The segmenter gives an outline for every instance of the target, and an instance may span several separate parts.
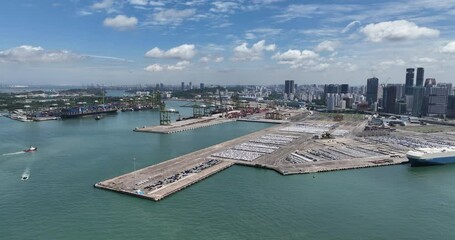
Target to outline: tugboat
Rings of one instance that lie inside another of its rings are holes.
[[[29,146],[31,147],[22,151],[24,152],[32,152],[37,151],[37,147]]]

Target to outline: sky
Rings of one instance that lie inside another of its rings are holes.
[[[175,0],[17,0],[0,2],[0,84],[22,84],[37,85],[44,84],[67,85],[92,84],[116,85],[151,84],[159,83],[176,84],[183,82],[230,85],[237,84],[283,84],[285,79],[293,79],[299,84],[346,83],[353,85],[365,84],[368,77],[377,76],[381,83],[404,83],[406,67],[425,67],[425,77],[434,77],[439,82],[455,82],[455,0],[396,0],[392,1],[348,0],[343,1],[237,0],[220,1],[200,0],[179,1]]]

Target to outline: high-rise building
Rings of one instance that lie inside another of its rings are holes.
[[[379,82],[378,78],[375,77],[367,79],[367,83],[366,98],[369,105],[370,105],[378,101],[378,92]]]
[[[204,83],[200,83],[200,89],[204,89],[205,85],[204,87]]]
[[[189,82],[189,90],[192,90],[192,82]]]
[[[395,85],[390,85],[390,84],[383,88],[383,111],[387,113],[394,113],[396,112],[396,108],[397,90],[397,86]]]
[[[445,87],[439,87],[435,86],[437,87],[431,87],[429,88],[428,99],[428,112],[427,110],[428,115],[438,115],[436,116],[444,115],[446,114],[448,95],[447,88]]]
[[[451,83],[438,83],[437,86],[440,87],[445,87],[447,89],[448,95],[449,96],[453,95],[453,88]]]
[[[184,91],[185,89],[185,83],[183,82],[181,82],[181,91]]]
[[[414,116],[419,116],[423,115],[423,111],[422,111],[425,94],[425,88],[422,86],[417,86],[413,88],[413,95],[412,114]]]
[[[349,85],[347,84],[341,84],[340,87],[340,93],[344,93],[345,94],[349,92]]]
[[[412,95],[412,90],[414,83],[414,68],[407,68],[406,71],[405,92],[405,95]]]
[[[290,94],[294,94],[295,93],[295,89],[294,80],[285,80],[285,89],[284,93],[288,95],[289,96]]]
[[[416,86],[423,86],[424,80],[424,68],[420,67],[418,69],[417,67],[416,82]]]
[[[452,96],[448,96],[447,109],[446,111],[447,117],[452,118],[454,118],[455,116],[455,96],[451,95]]]
[[[436,79],[434,78],[427,78],[426,80],[425,78],[425,83],[424,87],[431,87],[436,85]]]

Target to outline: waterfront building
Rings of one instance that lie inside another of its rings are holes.
[[[436,84],[436,79],[434,78],[428,78],[425,80],[425,84],[424,87],[428,87],[435,86]]]
[[[424,76],[424,68],[420,67],[418,68],[417,69],[416,82],[416,86],[423,86]]]
[[[340,87],[340,93],[345,94],[347,94],[349,91],[349,85],[347,84],[341,84]]]
[[[428,99],[428,115],[433,116],[441,116],[446,114],[448,95],[447,88],[445,87],[441,87],[435,86],[437,87],[431,87],[429,88]]]
[[[295,87],[294,80],[285,80],[285,86],[284,93],[288,96],[295,93]]]
[[[447,117],[451,118],[455,118],[455,97],[454,95],[450,95],[449,97],[448,95],[447,108],[446,113]]]
[[[368,104],[370,105],[378,101],[378,93],[379,83],[379,79],[375,77],[367,79],[366,100],[367,99]]]
[[[417,86],[413,88],[413,95],[412,114],[414,116],[421,116],[423,112],[422,111],[425,94],[425,88],[422,86]]]
[[[414,84],[414,68],[407,68],[406,71],[405,89],[405,95],[412,95],[412,88]]]
[[[383,88],[383,112],[390,113],[394,113],[396,112],[396,108],[397,90],[397,86],[390,84]]]
[[[438,83],[437,86],[440,87],[445,87],[447,90],[448,97],[449,96],[453,95],[453,88],[451,83]]]

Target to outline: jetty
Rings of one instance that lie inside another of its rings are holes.
[[[368,121],[361,119],[349,119],[342,121],[336,121],[326,116],[316,115],[306,117],[295,122],[280,124],[231,140],[218,144],[166,161],[129,173],[100,182],[95,184],[95,187],[132,195],[143,198],[158,201],[223,170],[235,165],[269,169],[284,175],[313,173],[401,164],[409,162],[405,155],[410,148],[409,144],[400,140],[402,133],[398,132],[389,136],[378,136],[364,137],[360,135]],[[407,136],[405,141],[418,141],[422,137],[416,133],[412,136]]]

